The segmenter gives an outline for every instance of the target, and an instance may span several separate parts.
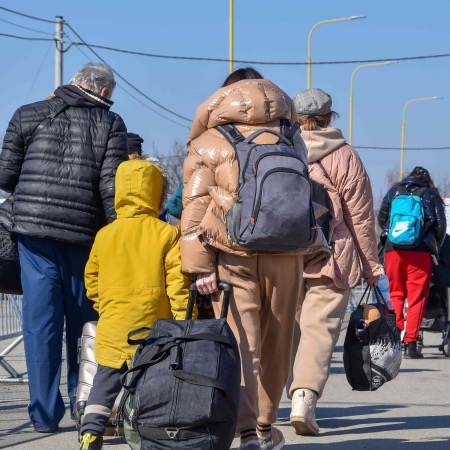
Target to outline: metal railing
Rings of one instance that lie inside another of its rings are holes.
[[[22,297],[9,294],[0,293],[0,340],[7,338],[9,338],[22,333]]]
[[[11,376],[7,378],[0,378],[0,382],[7,382],[24,383],[28,382],[28,379],[22,377],[4,358],[23,341],[22,328],[22,322],[23,318],[22,313],[22,297],[10,294],[0,293],[0,341],[9,338],[16,336],[18,337],[0,352],[0,366],[4,368],[8,373]]]

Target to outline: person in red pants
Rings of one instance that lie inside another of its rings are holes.
[[[384,241],[385,255],[385,267],[389,282],[391,300],[395,309],[397,326],[401,331],[405,330],[403,341],[406,346],[405,358],[422,358],[423,356],[417,347],[419,336],[419,330],[428,297],[432,270],[432,258],[436,259],[445,237],[446,231],[446,221],[444,203],[433,183],[429,173],[426,169],[418,166],[405,178],[390,189],[384,198],[378,216],[378,222],[383,231],[380,238]],[[408,305],[406,318],[404,311],[405,301]]]

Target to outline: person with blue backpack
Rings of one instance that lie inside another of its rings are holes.
[[[419,338],[419,329],[424,313],[430,286],[433,259],[437,262],[438,253],[443,244],[446,232],[446,220],[444,203],[438,191],[435,187],[428,171],[418,165],[409,175],[391,188],[384,198],[378,214],[378,223],[382,229],[381,240],[384,244],[386,273],[389,279],[390,297],[395,310],[397,326],[401,331],[405,331],[403,339],[406,349],[405,358],[419,358],[423,357],[417,346]],[[406,318],[404,311],[406,299],[408,305]]]

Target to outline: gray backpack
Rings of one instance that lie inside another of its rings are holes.
[[[246,138],[231,124],[215,127],[233,145],[239,162],[239,182],[238,199],[228,213],[226,221],[228,232],[232,240],[247,249],[259,251],[291,251],[308,247],[314,242],[317,230],[311,199],[311,192],[307,167],[302,159],[302,149],[294,145],[293,138],[299,126],[297,122],[292,126],[286,121],[282,121],[281,133],[265,128],[258,130]],[[253,142],[255,138],[264,133],[271,133],[280,139],[274,144],[258,144]]]

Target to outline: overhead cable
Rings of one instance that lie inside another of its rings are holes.
[[[232,59],[236,63],[267,65],[326,65],[349,64],[358,64],[391,61],[403,61],[424,59],[445,58],[450,57],[450,54],[437,54],[433,55],[426,55],[406,57],[392,57],[379,59],[357,60],[335,61],[311,61],[310,63],[302,61],[303,62],[281,62],[259,61],[242,60]],[[230,62],[230,60],[225,58],[191,57],[185,56],[163,55],[140,52],[93,44],[89,44],[79,37],[83,41],[75,44],[78,45],[83,45],[93,48],[97,48],[112,51],[150,57],[157,58],[172,59],[191,60],[220,62]],[[35,20],[54,24],[54,21],[40,18],[22,13],[0,6],[0,9],[25,17]],[[66,21],[66,25],[70,26]]]
[[[3,36],[18,39],[24,40],[43,41],[54,41],[54,39],[48,38],[41,38],[25,37],[21,36],[13,35],[8,34],[0,33],[0,36]]]
[[[423,151],[430,150],[430,151],[437,150],[450,150],[450,147],[405,147],[404,150],[407,151],[416,151],[425,150]],[[374,150],[401,150],[401,147],[386,147],[366,146],[362,146],[354,145],[353,147],[357,149]]]
[[[130,87],[151,102],[160,108],[173,115],[189,122],[192,122],[192,120],[177,113],[157,102],[135,86],[126,79],[119,73],[114,69],[112,69],[116,76],[119,78]],[[108,63],[96,52],[92,49],[90,45],[86,43],[83,39],[74,29],[68,22],[64,22],[69,29],[78,37],[99,60],[106,64]]]
[[[17,27],[31,31],[32,31],[43,34],[53,36],[53,33],[46,32],[32,28],[24,26],[21,25],[7,20],[3,19],[0,18],[0,21]]]
[[[154,113],[163,118],[167,120],[184,128],[190,129],[185,125],[175,121],[168,117],[160,113],[156,110],[152,108],[141,100],[126,89],[119,83],[117,83],[117,86],[130,96],[142,105]],[[78,51],[83,54],[88,61],[90,60],[89,56],[79,47],[78,46],[76,47]],[[70,36],[66,34],[66,36],[69,40],[73,42],[73,41]]]
[[[25,17],[31,19],[44,22],[55,24],[53,20],[44,19],[33,16],[18,12],[19,11],[12,10],[2,6],[0,6],[0,9],[3,10],[7,11],[11,13]]]
[[[206,57],[186,56],[164,55],[122,49],[106,46],[94,44],[80,43],[74,42],[73,45],[86,45],[95,48],[139,56],[164,59],[189,60],[219,62],[230,62],[230,59],[224,58],[214,58]],[[379,59],[357,60],[331,61],[313,61],[309,64],[316,65],[326,65],[349,64],[369,63],[391,61],[400,61],[424,59],[443,58],[450,57],[450,53],[448,54],[443,54],[403,57],[394,57]],[[308,62],[280,62],[241,60],[233,59],[233,62],[247,64],[272,65],[308,65]]]

